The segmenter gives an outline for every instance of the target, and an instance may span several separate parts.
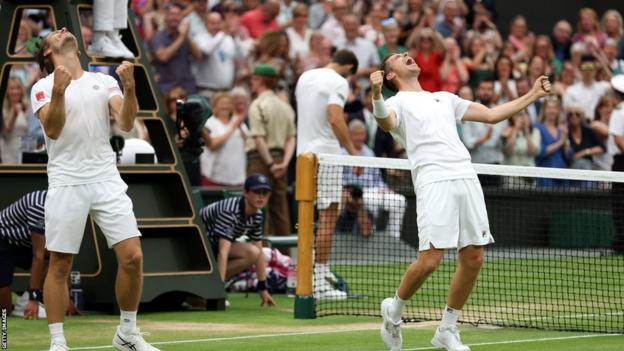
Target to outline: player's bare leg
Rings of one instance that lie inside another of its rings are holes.
[[[320,299],[345,299],[347,296],[345,292],[333,288],[330,283],[335,281],[334,275],[330,272],[328,263],[331,252],[332,246],[333,235],[338,217],[338,203],[332,203],[328,208],[319,210],[318,226],[316,239],[315,250],[314,282],[315,298]]]
[[[447,301],[447,305],[452,308],[458,310],[462,309],[473,289],[484,261],[484,250],[483,246],[475,246],[471,245],[460,250],[458,256],[459,260],[459,264],[450,284],[449,293]]]
[[[69,297],[67,281],[72,266],[73,258],[73,254],[54,252],[50,252],[50,258],[48,272],[45,279],[44,286],[44,299],[47,315],[47,319],[50,330],[52,347],[51,345],[51,350],[62,350],[66,343],[63,331],[63,326],[64,318],[69,302]]]
[[[132,237],[116,244],[113,248],[117,256],[118,262],[118,269],[115,289],[117,301],[121,311],[120,324],[113,339],[113,345],[117,350],[128,351],[134,350],[149,351],[159,351],[147,343],[143,338],[139,330],[136,326],[136,317],[143,285],[143,255],[139,237]]]
[[[256,246],[249,243],[238,242],[234,241],[231,245],[228,257],[226,276],[226,280],[249,268],[258,261],[258,258],[262,253]]]
[[[398,289],[394,298],[388,298],[383,301],[381,305],[381,314],[383,318],[383,323],[381,329],[381,336],[383,341],[390,350],[401,350],[402,345],[401,324],[401,317],[406,301],[413,296],[426,280],[438,267],[444,255],[444,250],[434,248],[432,245],[429,250],[419,252],[417,259],[410,265],[404,274]]]
[[[459,331],[456,325],[461,311],[474,287],[484,260],[484,250],[482,246],[476,246],[470,245],[460,250],[458,256],[459,264],[451,282],[447,302],[440,325],[435,334],[432,340],[432,344],[437,347],[443,347],[448,350],[465,351],[469,350],[468,346],[462,344],[460,338]]]

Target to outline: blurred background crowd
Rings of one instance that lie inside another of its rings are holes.
[[[539,75],[547,75],[554,84],[554,95],[536,102],[508,121],[493,126],[470,122],[458,125],[458,130],[475,163],[610,170],[614,154],[620,153],[609,131],[610,116],[616,107],[610,93],[609,78],[624,72],[624,43],[622,14],[614,9],[599,13],[591,8],[581,8],[574,23],[552,17],[551,32],[535,33],[530,22],[520,14],[512,19],[503,30],[495,25],[497,11],[492,0],[332,0],[310,1],[274,0],[185,0],[131,0],[130,5],[141,42],[153,65],[158,92],[163,96],[169,117],[176,120],[176,101],[197,93],[209,98],[213,114],[206,123],[205,146],[199,158],[200,183],[205,185],[240,186],[245,177],[249,153],[254,151],[247,120],[249,107],[258,94],[253,87],[254,66],[267,63],[276,69],[275,93],[284,101],[294,106],[294,88],[301,72],[326,65],[335,50],[344,48],[354,52],[359,62],[358,72],[349,79],[351,91],[344,111],[347,123],[357,120],[363,122],[351,124],[352,137],[357,146],[367,145],[377,157],[403,157],[404,151],[389,135],[378,129],[372,114],[368,77],[388,53],[408,52],[421,68],[420,82],[424,89],[430,91],[444,90],[489,106],[500,104],[526,93]],[[38,66],[13,65],[2,105],[2,130],[0,136],[0,155],[2,163],[21,163],[21,152],[43,147],[43,134],[29,103],[30,88],[40,76]],[[28,55],[25,42],[32,36],[44,37],[53,27],[48,11],[33,9],[24,11],[14,51],[14,55]],[[82,17],[82,35],[87,48],[92,38],[92,17],[86,12]],[[137,121],[137,127],[130,137],[150,141],[144,127]]]

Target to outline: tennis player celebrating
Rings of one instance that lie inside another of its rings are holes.
[[[123,131],[131,131],[138,107],[135,91],[134,66],[125,60],[116,70],[124,89],[123,93],[116,80],[108,75],[83,71],[76,37],[63,27],[48,34],[41,44],[37,59],[42,69],[49,74],[34,85],[31,91],[33,110],[43,126],[49,158],[47,169],[49,187],[45,204],[46,247],[50,252],[49,270],[44,283],[44,299],[51,339],[50,351],[68,351],[63,329],[64,316],[68,303],[67,279],[71,269],[74,255],[79,253],[87,217],[89,213],[105,235],[108,245],[114,249],[118,260],[118,270],[115,288],[118,304],[121,311],[120,322],[112,342],[115,349],[122,351],[159,351],[146,342],[136,325],[136,317],[143,283],[142,270],[143,256],[139,239],[140,235],[130,199],[126,194],[127,186],[121,178],[116,166],[115,155],[109,142],[110,118],[114,119]]]
[[[405,303],[420,287],[431,273],[435,271],[442,259],[445,249],[457,248],[459,264],[451,283],[441,323],[432,340],[432,345],[454,351],[470,350],[461,342],[456,325],[460,312],[473,288],[484,260],[483,246],[494,242],[491,234],[482,190],[468,152],[460,140],[456,128],[456,121],[475,121],[493,124],[512,116],[537,99],[547,95],[552,88],[545,75],[538,79],[529,93],[517,99],[491,109],[445,92],[432,93],[423,91],[418,80],[420,68],[408,54],[395,54],[386,58],[381,65],[383,70],[372,73],[370,79],[373,90],[373,112],[381,128],[392,133],[406,148],[412,171],[412,178],[417,198],[418,217],[419,255],[406,271],[394,298],[387,298],[381,304],[381,313],[383,320],[381,335],[384,342],[391,350],[400,350],[402,345],[401,318]],[[381,95],[381,87],[385,84],[390,89],[399,92],[385,102]]]

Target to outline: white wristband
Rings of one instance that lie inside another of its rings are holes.
[[[389,115],[389,114],[384,101],[383,98],[377,99],[372,98],[374,99],[372,100],[373,106],[373,115],[378,119],[384,119],[390,116]]]

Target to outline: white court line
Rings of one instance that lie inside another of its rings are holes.
[[[480,346],[497,345],[506,344],[525,343],[542,342],[549,341],[566,340],[573,339],[590,338],[603,337],[620,336],[624,336],[624,334],[592,334],[590,335],[582,335],[563,337],[540,338],[538,339],[526,339],[516,340],[502,341],[481,343],[477,343],[467,344],[467,346]],[[441,348],[433,347],[421,347],[419,348],[414,348],[404,349],[404,351],[436,350]]]
[[[167,345],[189,343],[197,343],[223,341],[253,339],[279,337],[283,337],[307,335],[312,335],[338,333],[345,333],[378,330],[378,328],[373,329],[359,329],[341,330],[327,331],[307,332],[285,333],[266,334],[228,337],[182,340],[158,342],[153,342],[152,345]],[[503,341],[482,343],[469,344],[468,346],[481,346],[502,344],[525,343],[575,339],[604,337],[617,336],[624,336],[624,334],[592,334],[588,335],[580,335],[564,337],[558,337],[534,339],[527,339]],[[70,350],[88,350],[111,349],[109,344],[104,346],[99,346],[72,348]],[[434,347],[423,347],[421,348],[415,348],[405,349],[405,351],[432,350],[437,349]]]

